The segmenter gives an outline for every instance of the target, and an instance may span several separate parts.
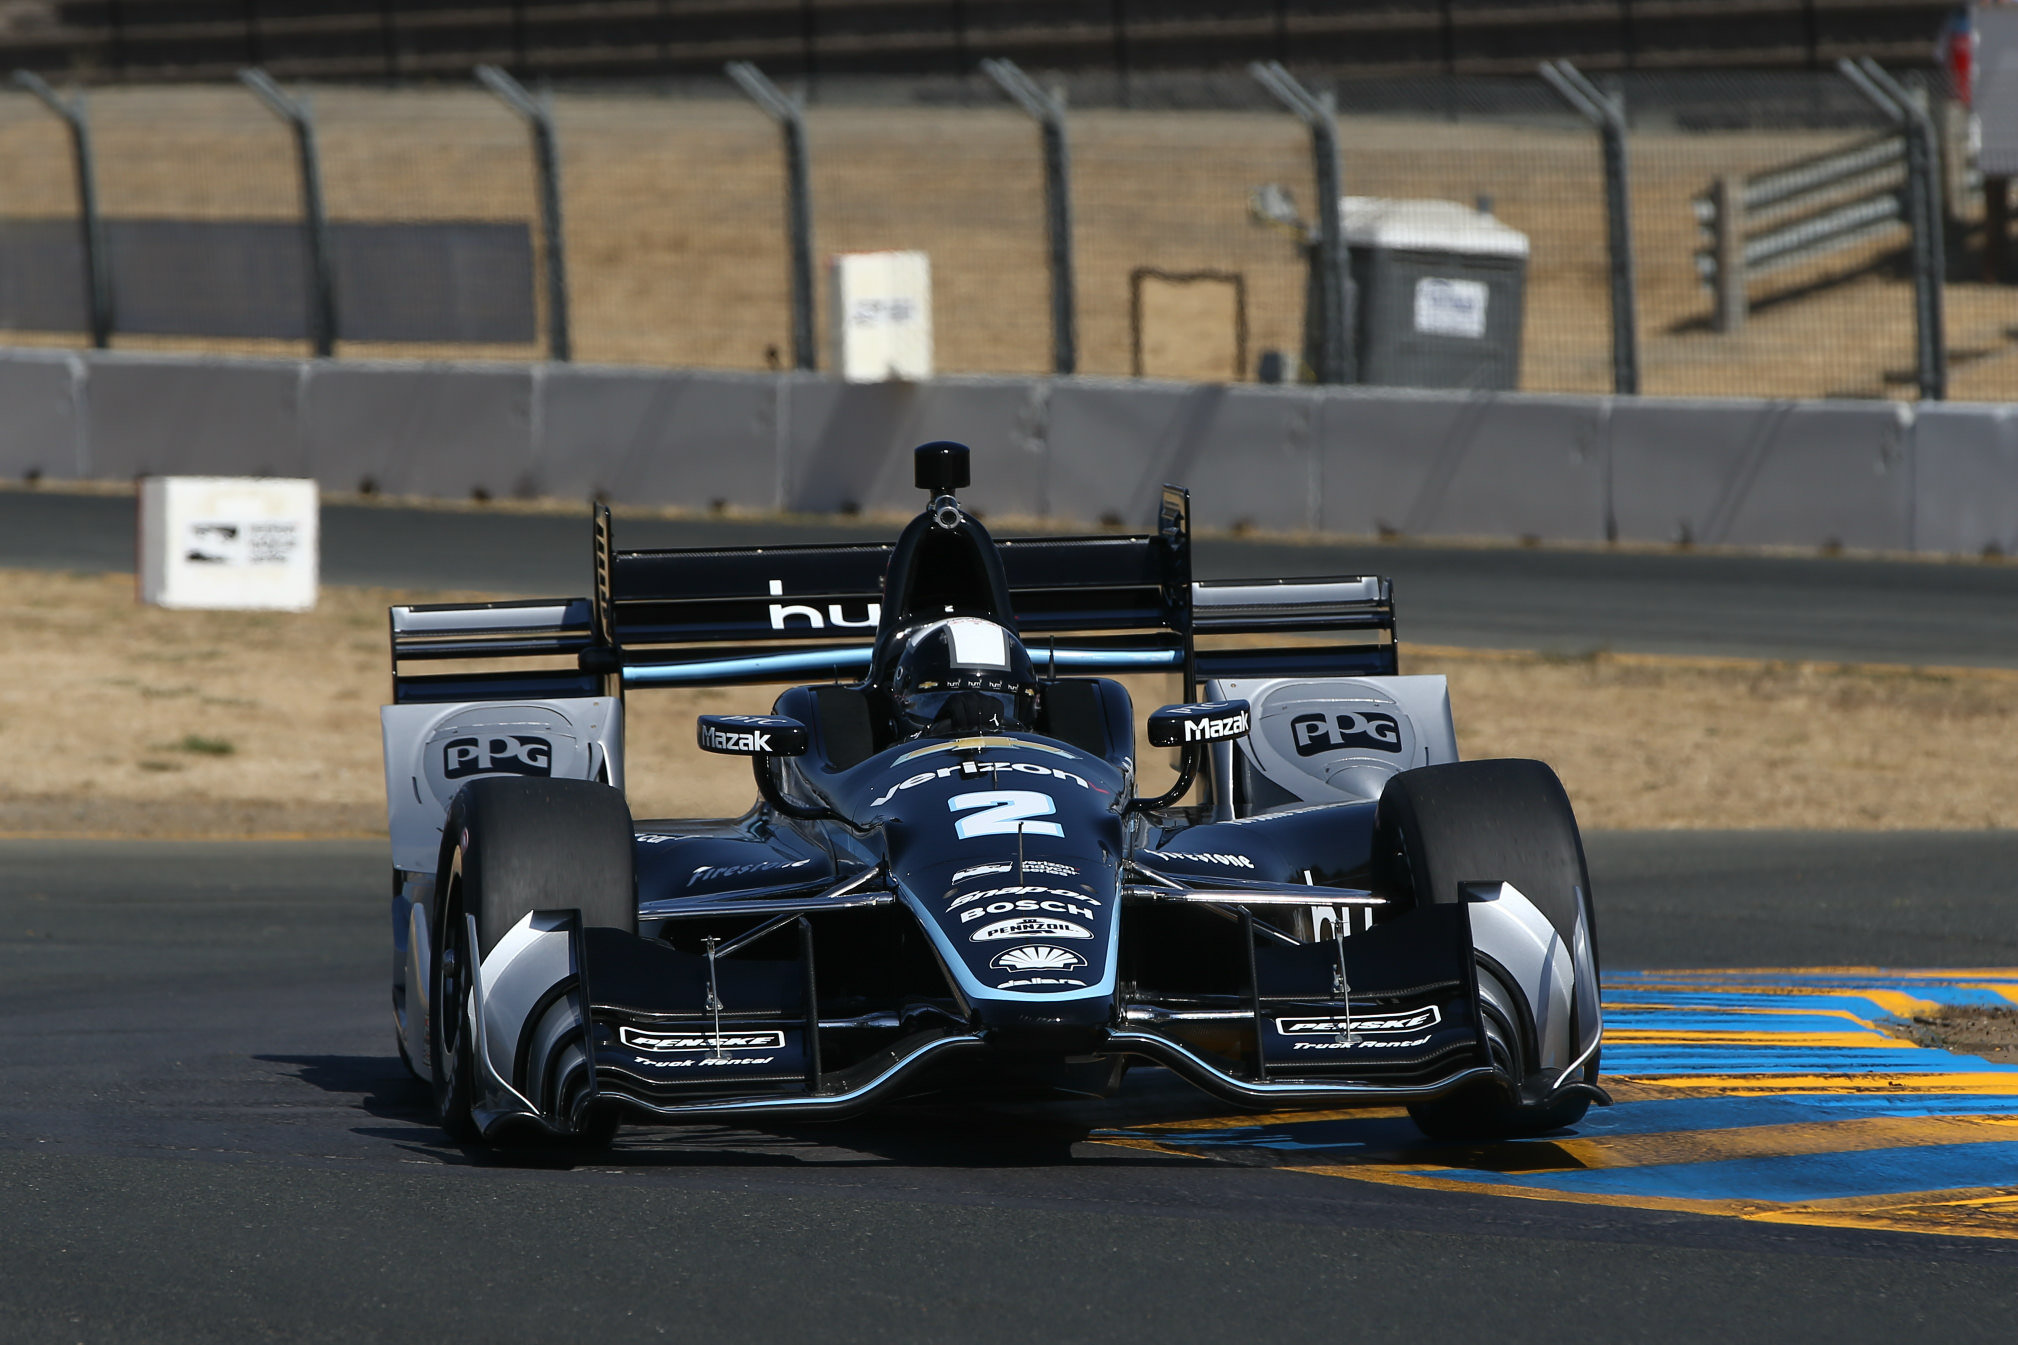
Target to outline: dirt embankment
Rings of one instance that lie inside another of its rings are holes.
[[[199,836],[383,834],[383,785],[377,710],[388,689],[386,604],[441,596],[331,587],[312,614],[180,612],[138,606],[130,577],[0,570],[0,750],[9,766],[0,783],[0,834]],[[1448,675],[1464,756],[1539,756],[1561,772],[1585,827],[1985,828],[2018,826],[2018,775],[2008,747],[2018,736],[2018,672],[1906,670],[1601,654],[1576,659],[1404,646],[1404,671]],[[774,688],[643,692],[629,699],[629,790],[639,816],[718,815],[740,811],[754,796],[746,764],[700,756],[691,743],[696,711],[767,709]],[[1158,678],[1135,683],[1139,711],[1166,695]]]

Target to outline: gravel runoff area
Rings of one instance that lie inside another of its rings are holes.
[[[0,834],[186,837],[382,835],[382,763],[376,711],[388,692],[386,604],[453,596],[330,586],[313,613],[178,612],[138,605],[131,576],[0,570],[0,741],[10,768],[0,785]],[[2018,827],[2018,798],[2008,746],[2018,725],[2018,670],[1918,669],[1601,653],[1576,657],[1403,646],[1403,671],[1448,675],[1464,756],[1538,756],[1559,770],[1586,828],[1976,829]],[[755,794],[743,761],[700,756],[691,740],[695,712],[767,709],[775,688],[643,692],[630,698],[628,787],[638,816],[720,815],[740,811]],[[1133,686],[1139,715],[1170,694],[1162,678],[1140,677]]]

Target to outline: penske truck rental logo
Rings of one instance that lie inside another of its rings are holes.
[[[781,1031],[718,1032],[706,1031],[653,1031],[623,1026],[619,1030],[620,1038],[625,1045],[640,1051],[667,1052],[780,1050],[786,1043]]]
[[[1348,1020],[1343,1016],[1284,1017],[1276,1019],[1276,1030],[1287,1037],[1354,1033],[1362,1035],[1392,1034],[1414,1032],[1437,1025],[1441,1020],[1440,1009],[1433,1004],[1418,1010],[1396,1013],[1355,1016]]]

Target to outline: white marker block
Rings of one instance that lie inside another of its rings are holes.
[[[919,381],[932,377],[933,343],[929,255],[918,251],[836,254],[830,261],[830,366],[848,382]]]
[[[319,499],[316,481],[278,478],[154,477],[140,483],[138,533],[141,601],[174,608],[309,610],[316,604],[319,579]]]

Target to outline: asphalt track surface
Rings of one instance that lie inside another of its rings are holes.
[[[446,1145],[392,1048],[386,1008],[386,861],[381,842],[206,844],[0,841],[0,1193],[0,1338],[10,1342],[288,1340],[1266,1340],[2010,1341],[2018,1302],[2018,1242],[1767,1224],[1683,1213],[1388,1186],[1099,1142],[1093,1129],[1222,1113],[1145,1073],[1107,1105],[911,1107],[853,1123],[774,1130],[626,1130],[615,1150],[586,1162],[551,1153],[502,1163]],[[1607,968],[1866,963],[2012,966],[2018,937],[2004,910],[2018,837],[1993,834],[1868,838],[1758,834],[1598,834],[1590,845]]]
[[[1198,543],[1198,573],[1206,578],[1378,573],[1394,578],[1401,636],[1405,641],[1576,654],[1603,648],[1640,652],[1936,665],[2018,666],[2018,564],[1358,543],[1294,544],[1207,538]],[[587,591],[589,554],[587,518],[481,510],[330,505],[323,510],[323,578],[331,583],[547,596]],[[131,572],[135,564],[132,497],[0,489],[0,566]],[[888,539],[892,529],[839,520],[822,523],[687,521],[623,517],[616,520],[619,547],[662,547]]]

